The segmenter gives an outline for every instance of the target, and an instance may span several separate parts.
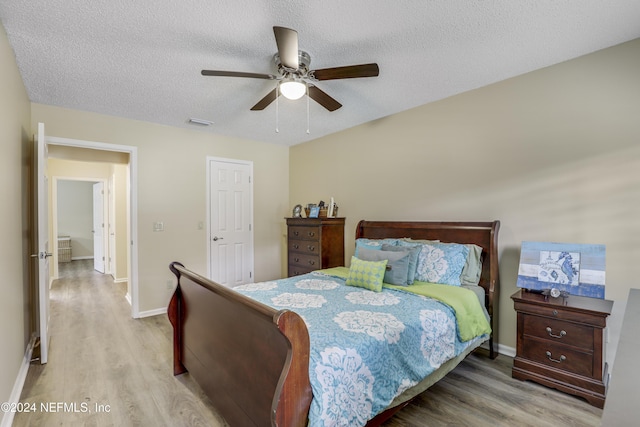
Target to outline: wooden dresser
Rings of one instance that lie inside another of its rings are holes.
[[[604,406],[606,392],[606,372],[607,368],[604,358],[604,329],[613,305],[613,301],[571,295],[565,298],[561,297],[555,298],[524,290],[520,290],[511,296],[517,315],[517,346],[512,373],[513,377],[522,380],[531,380],[567,393],[579,396],[600,409]]]
[[[344,266],[344,232],[345,218],[287,218],[288,238],[288,277],[307,273],[314,270],[339,266]]]

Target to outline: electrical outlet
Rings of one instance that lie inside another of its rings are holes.
[[[153,231],[156,232],[160,232],[164,231],[164,226],[163,222],[154,222],[153,225]]]

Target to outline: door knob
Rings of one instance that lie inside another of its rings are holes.
[[[37,254],[31,254],[30,256],[33,258],[45,259],[53,256],[53,253],[44,252],[40,252]]]
[[[216,236],[211,240],[216,241],[224,239],[223,237],[218,237]]]

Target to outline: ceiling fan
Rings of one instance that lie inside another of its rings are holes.
[[[278,71],[278,75],[246,72],[211,70],[202,70],[201,75],[206,76],[219,76],[253,78],[275,80],[279,82],[275,88],[253,106],[251,110],[263,110],[281,94],[289,99],[299,99],[305,94],[330,111],[335,111],[343,105],[320,89],[314,83],[318,81],[367,77],[374,77],[379,75],[379,66],[375,63],[337,67],[314,70],[309,70],[311,59],[307,52],[298,50],[298,31],[283,27],[273,26],[278,52],[273,56]]]

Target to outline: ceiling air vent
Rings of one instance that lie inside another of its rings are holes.
[[[208,120],[195,118],[189,118],[187,122],[188,123],[194,125],[200,126],[204,126],[206,127],[211,126],[214,122]]]

